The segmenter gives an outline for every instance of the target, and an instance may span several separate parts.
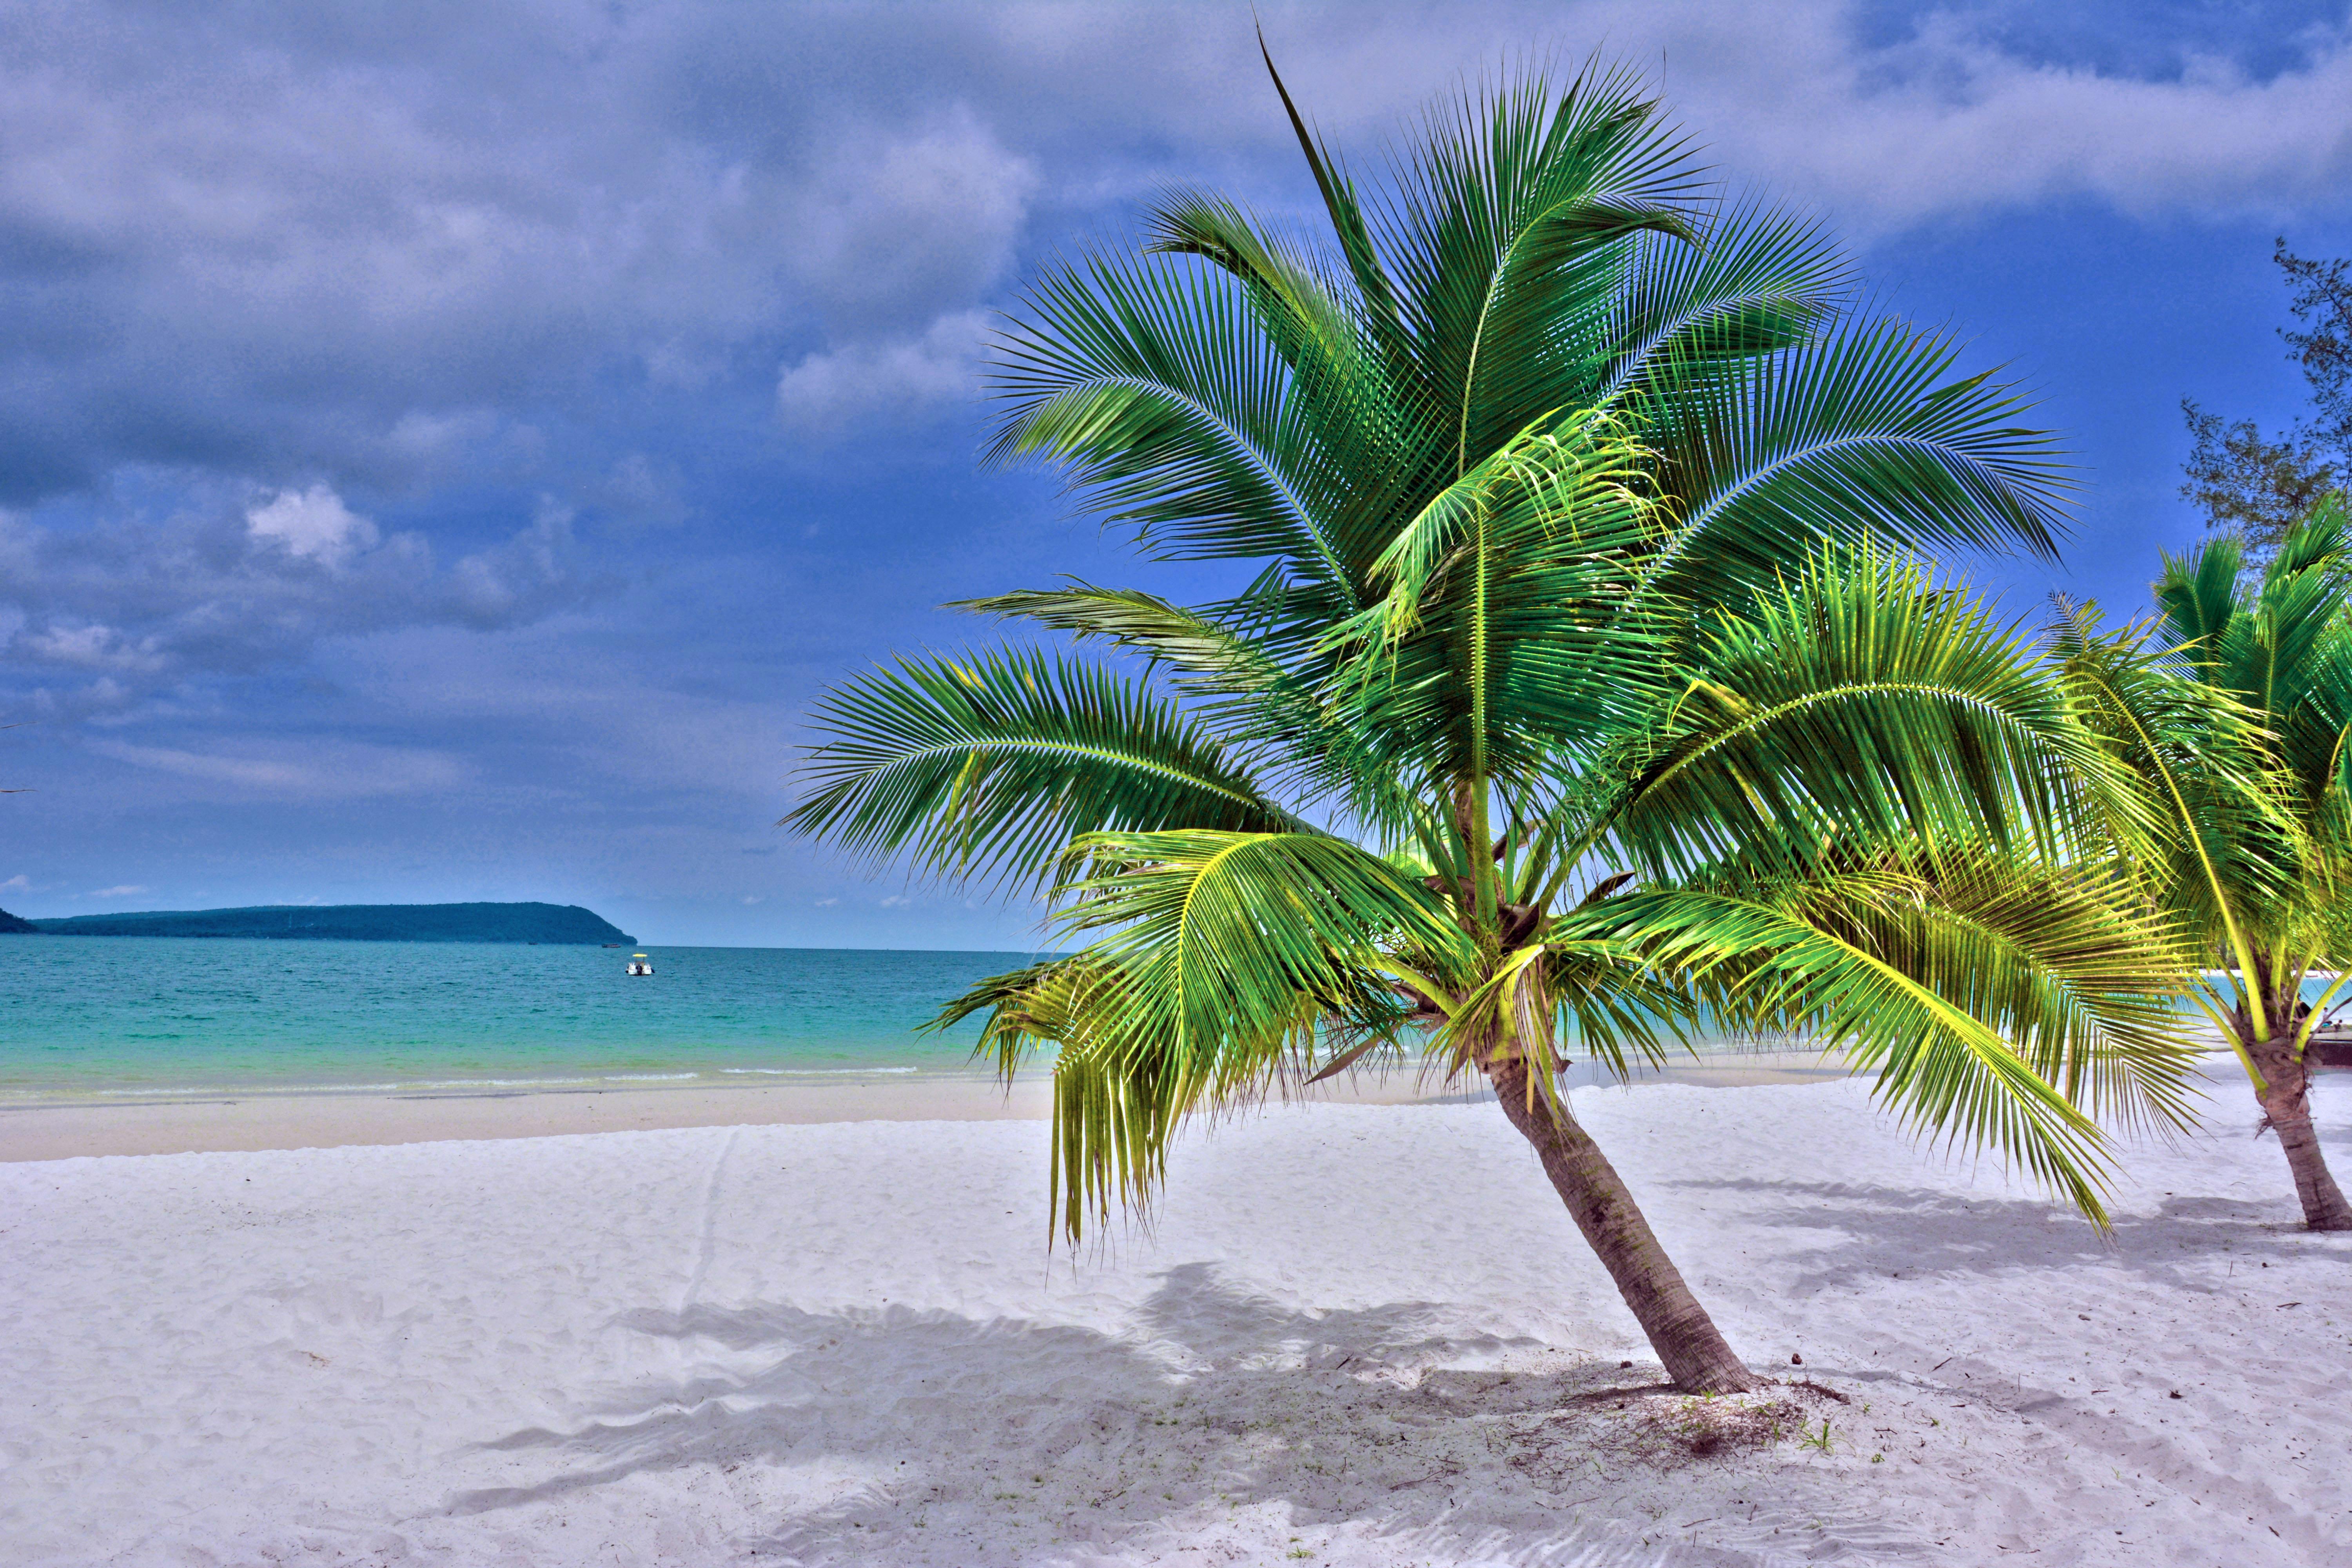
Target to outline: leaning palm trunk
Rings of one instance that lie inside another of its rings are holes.
[[[2268,1012],[2260,1028],[2243,1000],[2229,1017],[2242,1059],[2250,1065],[2264,1118],[2260,1130],[2275,1133],[2287,1162],[2307,1229],[2318,1231],[2352,1230],[2352,1209],[2327,1166],[2309,1107],[2307,1049],[2297,1049],[2299,999],[2264,989],[2256,992],[2254,1001]]]
[[[833,692],[793,826],[852,847],[1046,892],[1069,956],[981,984],[945,1015],[987,1017],[982,1046],[1007,1073],[1055,1054],[1055,1196],[1066,1234],[1150,1199],[1183,1119],[1297,1080],[1424,1056],[1493,1086],[1678,1385],[1698,1392],[1753,1384],[1560,1090],[1562,1048],[1631,1074],[1701,1030],[1801,1031],[1841,1042],[1900,1116],[1997,1149],[2099,1220],[2100,1111],[2179,1120],[2184,1060],[2161,994],[2178,984],[2181,951],[2129,881],[2139,797],[2029,647],[1904,552],[1907,541],[2049,545],[2055,524],[2048,447],[2004,390],[1953,371],[1948,345],[1895,321],[1847,321],[1842,268],[1811,227],[1766,210],[1720,208],[1630,78],[1596,71],[1560,91],[1532,77],[1445,107],[1402,153],[1378,207],[1292,116],[1333,231],[1319,251],[1264,229],[1230,201],[1181,192],[1153,209],[1142,255],[1096,254],[1041,279],[997,352],[1001,456],[1055,461],[1159,558],[1252,563],[1249,587],[1201,606],[1086,584],[997,595],[962,606],[1066,636],[1112,661],[1021,650],[906,660]]]
[[[1506,1116],[1534,1150],[1543,1171],[1585,1240],[1603,1266],[1675,1385],[1690,1394],[1728,1394],[1750,1391],[1761,1383],[1736,1354],[1656,1237],[1633,1194],[1594,1140],[1576,1121],[1568,1098],[1544,1068],[1556,1058],[1558,1005],[1538,968],[1511,988],[1506,976],[1488,971],[1475,993],[1506,999],[1503,1005],[1465,1020],[1456,1028],[1456,1057],[1487,1079]],[[1498,909],[1502,941],[1533,932],[1525,911]]]
[[[1507,1119],[1535,1150],[1547,1176],[1612,1280],[1675,1386],[1688,1393],[1726,1394],[1749,1391],[1761,1382],[1735,1353],[1657,1238],[1632,1194],[1590,1134],[1576,1121],[1565,1098],[1542,1096],[1521,1059],[1508,1057],[1483,1064]]]

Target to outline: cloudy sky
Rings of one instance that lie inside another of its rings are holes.
[[[981,631],[931,608],[944,599],[1080,575],[1150,583],[1039,474],[981,472],[972,358],[992,318],[1038,257],[1118,228],[1136,200],[1170,177],[1216,183],[1275,212],[1312,201],[1241,5],[771,5],[476,0],[378,7],[13,2],[0,29],[0,906],[37,914],[272,902],[541,899],[587,903],[647,941],[766,945],[1026,946],[1034,915],[875,875],[775,833],[811,696],[894,648],[955,646]],[[1269,40],[1303,108],[1364,160],[1426,98],[1505,58],[1609,51],[1648,70],[1729,181],[1828,216],[1885,303],[1964,334],[1974,363],[2011,365],[2079,458],[2083,502],[2063,563],[1968,563],[2021,616],[2053,585],[2134,608],[2163,548],[2197,532],[2177,489],[2182,396],[2276,421],[2296,409],[2272,237],[2311,255],[2352,252],[2352,17],[2345,3],[1731,4],[1260,5]]]

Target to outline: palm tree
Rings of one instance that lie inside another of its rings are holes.
[[[2214,538],[2186,556],[2166,556],[2156,623],[2103,634],[2094,611],[2073,612],[2062,621],[2057,647],[2117,751],[2143,777],[2173,831],[2155,870],[2171,916],[2221,967],[2195,980],[2188,992],[2232,1045],[2285,1154],[2309,1229],[2352,1230],[2352,1209],[2326,1166],[2308,1105],[2307,1052],[2313,1032],[2352,985],[2352,548],[2343,500],[2331,497],[2287,534],[2254,584],[2242,583],[2243,546],[2233,537]],[[2315,1005],[2304,1002],[2305,981],[2334,970]]]
[[[2120,899],[2110,836],[2139,831],[2130,784],[2016,635],[1909,563],[1906,542],[2050,544],[2055,525],[2052,451],[2003,391],[1951,373],[1951,345],[1894,322],[1850,319],[1840,263],[1812,227],[1756,206],[1725,206],[1629,77],[1591,69],[1560,90],[1538,72],[1443,106],[1398,157],[1376,205],[1289,110],[1333,231],[1318,245],[1197,191],[1159,201],[1141,255],[1098,252],[1044,275],[998,348],[999,458],[1052,459],[1158,558],[1247,563],[1238,593],[1202,606],[1079,583],[969,602],[1099,648],[1110,661],[1024,648],[901,660],[831,693],[793,826],[856,849],[1050,893],[1074,954],[978,986],[946,1016],[988,1015],[982,1044],[1009,1073],[1040,1046],[1055,1047],[1054,1184],[1066,1232],[1150,1192],[1187,1114],[1412,1050],[1490,1082],[1681,1388],[1727,1392],[1754,1385],[1554,1083],[1562,1051],[1582,1048],[1622,1071],[1699,1030],[1807,1030],[1844,1045],[1903,1116],[1999,1148],[2099,1215],[2100,1114],[2178,1116],[2181,1067],[2157,991],[2175,973],[2158,925]]]

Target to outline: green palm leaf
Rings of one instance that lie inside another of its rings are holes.
[[[1907,1123],[1999,1152],[2105,1225],[2099,1195],[2113,1159],[2092,1117],[2036,1067],[2051,1067],[2093,1106],[2178,1123],[2183,1115],[2179,1085],[2191,1057],[2151,992],[2176,972],[2129,945],[2119,953],[2083,940],[2141,935],[2095,899],[2037,923],[2029,900],[2053,884],[2009,884],[1997,898],[1982,884],[1954,898],[1948,879],[1854,876],[1721,892],[1689,887],[1626,895],[1559,920],[1561,942],[1601,940],[1632,950],[1707,1001],[1712,1016],[1763,1033],[1806,1033],[1843,1048],[1857,1068],[1876,1072],[1877,1095]]]
[[[1594,327],[1606,316],[1629,237],[1647,230],[1687,237],[1702,181],[1680,136],[1665,126],[1631,73],[1594,68],[1558,92],[1539,71],[1492,87],[1431,112],[1423,136],[1398,163],[1393,198],[1375,229],[1386,244],[1430,396],[1446,414],[1454,478],[1547,410],[1586,403],[1604,356]]]
[[[1693,647],[1688,688],[1642,747],[1628,753],[1637,768],[1612,825],[1620,840],[1659,877],[1738,857],[1788,869],[1806,864],[1817,847],[1854,837],[1966,842],[1986,837],[2053,859],[2112,834],[2145,831],[2147,816],[2129,779],[2078,720],[2067,693],[2041,672],[2024,638],[1963,596],[1936,589],[1912,563],[1869,546],[1816,557],[1801,576],[1754,599],[1747,616],[1719,617]]]
[[[1295,829],[1301,826],[1232,761],[1225,747],[1168,700],[1114,672],[1030,653],[997,652],[963,659],[908,659],[835,690],[814,715],[834,737],[811,752],[805,769],[810,793],[782,824],[866,852],[909,854],[929,869],[961,876],[996,873],[1015,885],[1038,882],[1050,872],[1075,835],[1100,830],[1213,823],[1237,829]]]
[[[1849,276],[1844,260],[1819,226],[1766,207],[1744,205],[1700,224],[1696,243],[1646,236],[1638,245],[1612,307],[1604,372],[1595,389],[1577,401],[1605,406],[1649,391],[1662,374],[1671,382],[1691,380],[1707,364],[1727,365],[1800,346],[1833,321]]]
[[[1297,437],[1288,405],[1289,375],[1277,348],[1265,336],[1244,285],[1150,258],[1127,262],[1102,259],[1047,275],[1032,292],[1030,312],[1008,327],[998,355],[997,389],[1006,409],[990,456],[997,460],[1046,456],[1065,465],[1075,485],[1089,489],[1108,521],[1132,527],[1146,548],[1177,559],[1276,558],[1335,605],[1353,605],[1358,589],[1312,498],[1333,488],[1315,468],[1316,450]]]
[[[2059,510],[2067,482],[2049,440],[2017,426],[2021,403],[1982,374],[1953,379],[1954,346],[1896,321],[1849,326],[1797,349],[1727,368],[1709,361],[1669,363],[1654,372],[1641,404],[1652,419],[1649,439],[1662,453],[1661,488],[1678,498],[1682,536],[1668,561],[1720,599],[1732,584],[1763,582],[1824,539],[1877,536],[1909,547],[2026,548],[2049,554],[2063,527]]]
[[[1088,1206],[1099,1213],[1117,1198],[1139,1205],[1159,1173],[1167,1133],[1186,1112],[1249,1093],[1286,1068],[1301,1076],[1311,1070],[1318,1028],[1328,1020],[1358,1032],[1394,1032],[1410,1012],[1388,980],[1467,966],[1476,952],[1426,890],[1386,861],[1336,838],[1304,835],[1192,832],[1085,835],[1072,845],[1073,875],[1058,889],[1061,931],[1070,937],[1101,933],[1076,961],[1092,978],[1079,1016],[1058,1018],[1056,1184],[1074,1239]]]

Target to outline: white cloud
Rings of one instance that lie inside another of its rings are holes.
[[[87,489],[121,463],[190,464],[232,477],[436,475],[509,420],[580,415],[625,364],[672,388],[703,387],[813,324],[823,336],[787,408],[829,408],[822,374],[898,354],[900,382],[936,386],[940,355],[910,350],[933,324],[989,300],[1029,242],[1065,236],[1170,177],[1204,179],[1279,205],[1311,204],[1243,11],[1168,4],[926,7],[919,26],[900,7],[605,6],[589,0],[478,5],[456,26],[426,15],[315,26],[268,7],[230,14],[23,0],[0,11],[0,226],[15,237],[0,267],[26,300],[0,363],[0,479],[28,495]],[[2341,212],[2352,195],[2352,49],[2341,17],[2295,32],[2273,12],[2234,27],[2197,22],[2200,6],[2109,12],[2135,47],[2100,64],[2021,45],[2012,11],[1980,2],[1906,8],[1846,0],[1269,5],[1266,34],[1304,107],[1369,169],[1401,114],[1516,48],[1576,60],[1595,47],[1663,75],[1669,103],[1727,165],[1874,230],[2080,195],[2147,213]],[[2261,59],[2214,54],[2257,34]]]
[[[446,478],[524,417],[590,421],[621,366],[683,392],[720,384],[814,328],[778,393],[786,425],[804,433],[959,395],[970,313],[996,296],[1026,247],[1073,234],[1171,177],[1210,181],[1276,207],[1312,205],[1243,11],[1149,3],[926,8],[919,26],[899,7],[604,6],[587,0],[476,5],[458,26],[419,16],[313,27],[263,7],[229,16],[28,0],[0,10],[0,227],[15,237],[0,269],[29,302],[0,359],[0,481],[27,496],[87,491],[123,464],[187,465],[240,481],[326,475],[345,493]],[[1855,0],[1293,5],[1265,5],[1266,34],[1305,109],[1371,173],[1383,133],[1417,105],[1515,49],[1575,61],[1595,47],[1662,76],[1670,107],[1734,174],[1827,208],[1854,235],[2084,197],[2140,214],[2256,215],[2343,211],[2352,199],[2352,44],[2341,17],[2301,31],[2272,12],[2234,27],[2197,19],[2203,7],[2112,8],[2099,23],[2133,46],[2098,63],[2021,43],[2020,5],[1864,5]],[[330,563],[364,548],[352,523],[296,510],[260,525],[293,558]]]
[[[575,567],[576,548],[572,530],[573,511],[548,496],[540,498],[531,524],[494,549],[468,555],[457,562],[450,572],[459,619],[485,630],[533,618],[581,598],[585,582]]]
[[[560,748],[566,775],[593,776],[627,790],[711,790],[738,797],[731,810],[750,807],[772,821],[781,770],[790,763],[796,703],[791,698],[709,690],[667,657],[634,658],[626,647],[572,638],[560,624],[488,640],[452,628],[415,629],[341,646],[335,654],[338,681],[387,721],[444,734],[493,735]]]
[[[110,899],[129,897],[145,893],[150,889],[142,885],[120,885],[94,890],[81,896],[98,899]]]
[[[969,108],[960,105],[934,124],[874,143],[856,136],[833,139],[818,177],[802,198],[788,263],[829,330],[827,342],[782,370],[775,397],[780,422],[789,433],[817,443],[838,437],[861,421],[916,419],[972,393],[975,360],[988,326],[988,312],[971,307],[1010,272],[1040,175],[1033,160],[1006,151]]]
[[[2215,58],[2180,55],[2177,71],[2155,77],[2031,58],[2000,42],[2000,17],[1962,7],[1925,10],[1907,30],[1835,0],[1764,7],[1710,0],[1601,0],[1582,5],[1349,6],[1343,28],[1326,6],[1273,11],[1268,25],[1295,94],[1370,170],[1380,138],[1464,70],[1475,74],[1511,51],[1554,47],[1570,63],[1592,47],[1651,73],[1675,115],[1734,180],[1826,209],[1848,237],[1864,240],[1911,227],[2086,196],[2136,215],[2263,216],[2352,204],[2352,45],[2342,31],[2315,30],[2299,65],[2257,79]],[[792,264],[835,331],[779,375],[777,415],[789,434],[823,443],[869,421],[907,421],[969,396],[989,314],[971,306],[997,283],[1033,202],[1124,204],[1164,178],[1267,157],[1287,200],[1305,200],[1286,128],[1240,35],[1227,40],[1195,10],[1137,5],[1111,9],[1006,7],[967,24],[986,39],[965,44],[973,108],[875,152],[852,140],[805,195]],[[937,302],[927,326],[875,327],[924,299]],[[1121,151],[1155,135],[1174,148],[1174,167]],[[992,125],[1022,128],[1031,140],[1018,154],[999,145]],[[1007,111],[1016,91],[1035,104],[1026,117]]]
[[[170,662],[153,637],[132,638],[116,627],[100,623],[62,618],[39,627],[19,630],[13,643],[19,656],[71,669],[141,673],[160,671]]]
[[[489,409],[477,408],[437,413],[412,409],[400,415],[380,440],[383,455],[396,468],[413,472],[426,471],[447,464],[471,446],[488,440],[499,429],[499,416]]]
[[[373,522],[349,510],[339,495],[322,483],[300,491],[282,490],[268,502],[250,508],[246,514],[247,528],[256,540],[273,542],[293,556],[320,563],[331,569],[343,568],[359,551],[374,548],[381,538]]]
[[[1850,0],[1500,0],[1441,6],[1352,3],[1264,5],[1266,37],[1301,108],[1369,173],[1385,134],[1424,102],[1506,58],[1550,55],[1568,74],[1591,51],[1643,70],[1711,157],[1738,177],[1830,208],[1849,230],[1870,233],[2082,196],[2132,213],[2225,217],[2352,207],[2352,23],[2344,16],[2302,27],[2273,15],[2236,22],[2190,7],[2109,7],[2074,30],[2113,41],[2106,58],[2037,46],[2036,5],[1986,0],[1891,6]],[[1291,139],[1244,26],[1186,5],[1083,7],[1037,5],[987,9],[956,47],[984,86],[966,87],[977,110],[1040,159],[1043,204],[1129,200],[1171,175],[1264,192],[1261,168],[1234,170],[1236,156],[1276,159],[1284,201],[1301,201]]]
[[[799,197],[786,240],[787,264],[824,318],[837,330],[904,328],[976,297],[1008,271],[1039,178],[1032,160],[1007,151],[967,107],[960,105],[936,122],[891,135],[830,134],[818,141],[824,160],[814,182]]]
[[[165,517],[111,510],[71,526],[49,526],[0,511],[0,647],[17,697],[59,716],[114,710],[209,677],[245,675],[305,658],[321,637],[359,636],[415,626],[455,625],[478,631],[519,626],[586,602],[614,585],[576,548],[571,509],[542,497],[530,522],[500,542],[462,556],[443,571],[427,539],[412,530],[386,533],[349,508],[331,487],[317,485],[245,503],[217,492]]]
[[[237,792],[295,800],[355,798],[450,789],[465,782],[468,770],[457,757],[430,750],[329,741],[305,743],[273,741],[247,741],[222,750],[202,752],[97,739],[88,743],[91,752],[133,766],[232,787]]]
[[[880,900],[880,907],[887,909],[903,907],[912,903],[912,898],[902,895],[888,895]]]
[[[1856,8],[1842,4],[1733,8],[1690,4],[1658,7],[1598,6],[1587,12],[1630,59],[1665,60],[1669,103],[1738,174],[1832,208],[1850,230],[1878,231],[2084,196],[2132,214],[2270,216],[2315,204],[2341,210],[2352,195],[2352,48],[2340,30],[2315,32],[2301,65],[2259,79],[2214,57],[2181,56],[2178,73],[2154,78],[2024,57],[1997,40],[1997,18],[1963,9],[1928,10],[1908,36],[1873,45],[1860,40]]]
[[[627,528],[670,528],[687,520],[691,510],[684,498],[684,481],[674,463],[654,461],[642,452],[632,452],[616,460],[604,479],[588,490],[596,511],[608,524]]]
[[[991,320],[985,311],[969,310],[940,317],[920,334],[814,353],[785,370],[779,381],[776,398],[780,420],[788,431],[816,442],[837,437],[863,420],[877,418],[904,419],[971,396],[975,389],[975,364]]]
[[[0,890],[29,890],[31,886],[29,879],[25,874],[19,873],[0,883]]]

